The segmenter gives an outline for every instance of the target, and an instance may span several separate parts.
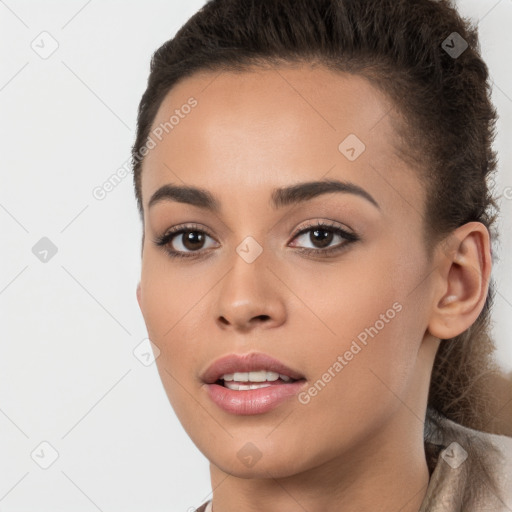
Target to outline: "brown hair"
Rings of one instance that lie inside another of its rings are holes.
[[[498,162],[492,147],[497,114],[490,100],[491,87],[488,80],[488,69],[480,55],[477,27],[459,15],[450,0],[209,0],[174,36],[153,54],[147,88],[139,105],[137,135],[132,150],[135,190],[140,214],[143,219],[141,188],[142,149],[148,139],[155,116],[165,96],[176,83],[198,71],[248,70],[252,67],[299,63],[321,64],[334,71],[360,74],[391,98],[400,113],[400,120],[394,124],[401,146],[396,149],[416,169],[427,190],[427,202],[423,219],[427,251],[431,254],[436,243],[444,239],[455,229],[470,221],[479,221],[487,227],[493,240],[497,235],[493,230],[498,209],[489,183]],[[498,371],[492,358],[494,346],[489,334],[490,311],[494,295],[494,285],[491,280],[484,308],[473,325],[457,337],[442,341],[434,362],[428,402],[430,408],[459,423],[475,429],[492,431],[493,419],[489,405],[492,401],[488,379]],[[460,55],[450,52],[450,48],[463,49],[467,42],[467,47]]]

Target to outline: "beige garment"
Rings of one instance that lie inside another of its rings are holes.
[[[429,407],[425,424],[425,447],[429,469],[431,475],[426,495],[418,512],[512,512],[512,437],[490,434],[467,428],[444,417]],[[212,503],[211,499],[201,505],[195,512],[212,512]],[[487,473],[482,473],[481,466],[487,467]],[[495,489],[490,485],[493,478],[495,479]]]
[[[433,455],[429,467],[432,471],[426,495],[418,512],[512,512],[512,437],[490,434],[465,427],[437,414],[434,410],[429,408],[425,428],[425,445],[427,453]],[[495,480],[493,489],[492,482],[493,478]]]

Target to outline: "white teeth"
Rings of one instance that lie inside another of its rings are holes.
[[[252,382],[257,382],[274,381],[279,378],[279,374],[275,372],[267,371],[264,370],[260,371],[253,371],[249,372],[248,376],[248,380]]]
[[[265,383],[247,385],[232,383],[234,382],[225,382],[225,386],[230,389],[235,390],[246,390],[257,389],[271,386],[271,384]]]
[[[220,376],[220,378],[226,382],[230,381],[245,382],[263,382],[267,381],[272,382],[277,380],[280,378],[284,381],[288,382],[292,380],[290,377],[276,372],[271,371],[259,370],[261,371],[241,372],[237,372]]]

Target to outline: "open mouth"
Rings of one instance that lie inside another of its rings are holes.
[[[232,390],[242,391],[247,390],[258,389],[271,386],[291,384],[292,383],[305,380],[306,379],[294,379],[290,377],[282,375],[280,375],[276,378],[272,378],[272,380],[254,381],[248,379],[240,380],[234,378],[220,378],[214,383]]]
[[[266,413],[287,401],[290,407],[292,403],[291,398],[299,393],[301,389],[307,382],[305,377],[281,364],[275,364],[273,369],[268,368],[256,370],[257,366],[253,363],[251,369],[245,368],[240,368],[240,364],[231,364],[204,374],[203,378],[206,385],[205,389],[209,397],[215,404],[226,412],[237,415],[252,415]]]

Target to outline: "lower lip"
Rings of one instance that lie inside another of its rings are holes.
[[[296,395],[304,385],[306,381],[303,379],[292,383],[282,384],[276,384],[256,389],[239,391],[230,389],[218,384],[206,384],[206,389],[209,396],[213,402],[226,412],[237,415],[252,415],[264,413],[273,409],[282,403],[290,397]]]

